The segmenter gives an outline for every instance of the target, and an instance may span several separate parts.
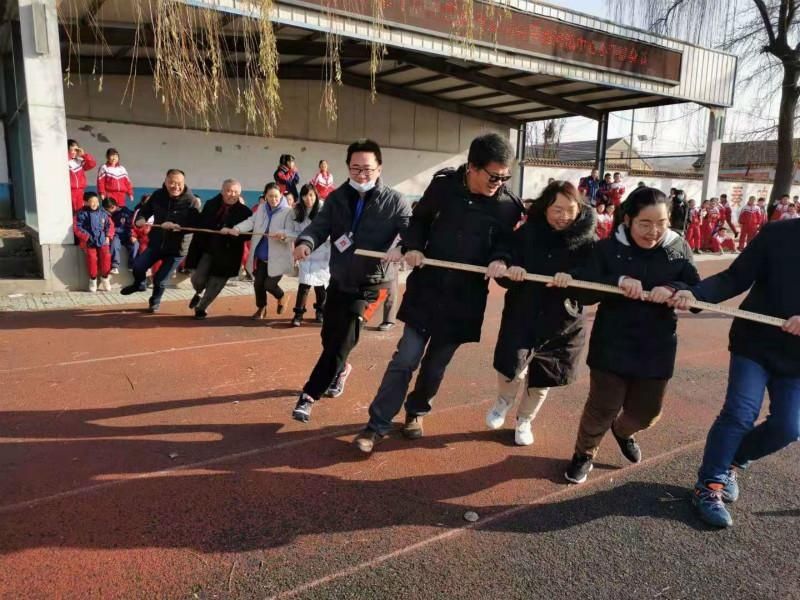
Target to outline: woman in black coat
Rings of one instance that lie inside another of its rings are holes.
[[[583,307],[576,298],[576,292],[523,281],[526,272],[551,276],[568,272],[586,263],[594,245],[596,221],[593,209],[584,203],[575,187],[570,182],[556,181],[547,186],[539,198],[533,202],[527,214],[527,221],[514,234],[513,259],[508,278],[498,281],[507,289],[500,330],[494,356],[494,367],[498,373],[498,396],[495,404],[485,417],[489,429],[498,429],[504,424],[506,415],[514,404],[522,380],[527,379],[527,389],[517,411],[515,442],[519,445],[533,444],[531,424],[551,387],[566,385],[574,380],[576,363],[584,343]]]
[[[597,243],[587,271],[577,271],[578,277],[619,286],[625,294],[601,296],[591,335],[587,363],[590,368],[590,390],[580,423],[573,459],[565,474],[567,480],[574,483],[585,482],[604,434],[610,429],[626,458],[632,462],[641,461],[641,451],[633,435],[654,425],[660,416],[667,384],[673,373],[677,347],[677,318],[673,309],[665,303],[678,292],[699,282],[699,275],[693,263],[693,253],[683,238],[670,229],[669,199],[659,190],[644,187],[635,189],[621,206],[622,220],[612,237]],[[642,290],[650,290],[646,301]]]

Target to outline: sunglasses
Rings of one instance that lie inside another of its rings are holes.
[[[489,183],[504,183],[512,179],[512,175],[498,175],[494,174],[483,168],[482,170],[486,172],[489,177]]]

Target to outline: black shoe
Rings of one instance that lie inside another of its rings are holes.
[[[199,293],[195,293],[193,297],[191,299],[188,306],[189,309],[195,309],[201,299],[201,295]]]
[[[195,313],[193,318],[196,320],[202,320],[206,319],[207,315],[206,311],[202,309],[195,309]]]
[[[300,327],[302,323],[302,315],[298,314],[296,314],[294,318],[291,321],[291,325],[294,327]]]
[[[395,327],[395,323],[394,322],[390,322],[386,321],[388,322],[384,322],[379,325],[378,330],[382,332],[387,332],[391,330],[391,329]]]
[[[352,371],[352,365],[348,362],[342,371],[339,372],[325,393],[326,397],[336,398],[342,395],[344,391],[346,381]]]
[[[160,302],[151,302],[147,310],[150,314],[154,314],[157,313],[160,309]]]
[[[146,285],[143,281],[142,283],[134,283],[124,287],[120,291],[120,295],[130,295],[134,293],[146,291]]]
[[[302,393],[292,413],[292,418],[298,421],[306,423],[306,422],[310,421],[312,408],[315,400],[305,393]]]
[[[589,473],[593,468],[593,460],[590,456],[574,454],[572,459],[564,475],[565,479],[572,483],[579,484],[585,482]]]
[[[611,431],[618,444],[623,455],[626,459],[633,463],[639,463],[641,460],[641,449],[633,437],[629,438],[624,438],[617,435],[612,426]]]
[[[316,312],[315,319],[315,323],[322,324],[323,322],[323,311],[317,310]]]

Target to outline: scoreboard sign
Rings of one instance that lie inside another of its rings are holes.
[[[472,41],[580,65],[629,74],[676,84],[680,82],[682,53],[678,51],[628,38],[622,37],[497,5],[473,0],[471,16],[467,13],[465,0],[382,0],[383,24],[389,27],[411,28],[423,31],[442,33],[463,39],[468,36]],[[299,3],[318,6],[331,12],[369,18],[373,17],[373,0],[303,0]]]

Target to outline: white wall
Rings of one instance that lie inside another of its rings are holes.
[[[152,78],[137,77],[132,101],[123,99],[127,77],[109,76],[103,78],[101,92],[96,79],[85,77],[65,87],[69,135],[102,161],[106,149],[111,146],[119,150],[137,188],[144,191],[160,185],[166,169],[174,167],[186,170],[190,187],[200,190],[216,190],[224,178],[235,177],[242,181],[244,189],[253,192],[271,180],[281,154],[288,153],[296,157],[303,181],[309,180],[317,170],[318,160],[326,158],[337,181],[342,182],[346,176],[344,165],[347,144],[361,137],[372,137],[384,148],[384,180],[411,197],[420,196],[435,170],[464,162],[469,143],[476,136],[489,131],[510,135],[509,130],[496,125],[380,95],[373,105],[366,91],[345,86],[339,89],[339,119],[329,127],[320,109],[321,83],[310,81],[285,81],[280,84],[284,108],[275,139],[248,135],[244,120],[232,109],[222,108],[223,122],[217,124],[223,133],[182,129],[176,119],[167,116],[152,91]]]
[[[525,166],[524,197],[533,198],[537,196],[546,185],[548,178],[552,177],[556,179],[572,181],[576,186],[580,178],[589,174],[590,169],[584,169]],[[690,179],[636,176],[629,176],[623,171],[622,179],[628,191],[634,189],[640,181],[644,181],[646,185],[657,188],[667,193],[673,187],[684,190],[688,197],[701,201],[702,179]],[[763,183],[720,181],[714,195],[718,196],[723,193],[727,194],[730,200],[742,197],[746,200],[750,195],[769,197],[772,185]],[[800,195],[800,186],[792,186],[791,195]]]
[[[9,168],[7,161],[7,153],[5,152],[6,144],[6,134],[4,124],[0,121],[0,218],[10,218],[12,211],[11,193]]]

